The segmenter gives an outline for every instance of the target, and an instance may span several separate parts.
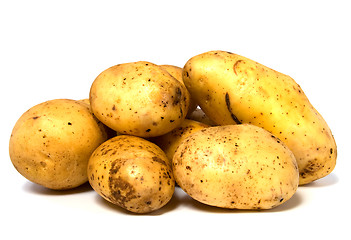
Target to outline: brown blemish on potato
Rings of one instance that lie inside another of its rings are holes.
[[[40,118],[40,116],[36,116],[31,118],[34,120],[35,120],[39,118]]]
[[[233,68],[235,75],[237,75],[236,68],[238,63],[242,62],[242,60],[238,60],[238,62],[237,60],[233,66]]]
[[[152,160],[156,162],[163,164],[161,165],[166,165],[166,162],[160,158],[155,156],[151,158],[153,159]]]
[[[301,178],[305,178],[310,175],[314,175],[314,173],[319,171],[320,169],[324,167],[324,165],[317,163],[319,162],[315,161],[316,160],[310,161],[312,160],[308,161],[307,166],[303,168],[305,169],[300,170],[300,174],[299,172]]]
[[[182,92],[180,88],[178,87],[177,86],[174,99],[172,104],[174,105],[172,106],[178,105],[180,102],[182,98]]]
[[[229,96],[228,92],[226,92],[225,96],[225,100],[227,108],[230,114],[232,119],[233,119],[235,123],[240,124],[241,124],[240,120],[233,114],[231,107]]]
[[[120,176],[116,177],[116,173],[119,171],[120,167],[118,160],[114,160],[116,161],[112,162],[111,168],[109,172],[109,187],[111,194],[108,198],[113,202],[121,206],[126,207],[126,203],[133,199],[137,198],[135,194],[136,192],[133,186],[122,178]]]

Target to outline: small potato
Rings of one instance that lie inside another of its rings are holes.
[[[108,140],[100,145],[94,152],[90,158],[87,170],[90,184],[94,190],[106,200],[127,210],[136,213],[146,213],[154,211],[164,206],[171,199],[174,192],[175,184],[170,162],[163,151],[156,145],[144,139],[138,137],[127,135],[121,135]]]
[[[151,141],[157,144],[166,154],[168,158],[171,161],[175,152],[177,148],[181,142],[183,140],[191,134],[205,128],[210,127],[210,126],[193,120],[185,119],[181,125],[167,134],[151,139]]]
[[[152,137],[159,136],[171,131],[176,127],[180,125],[185,118],[189,107],[189,94],[184,84],[173,77],[165,70],[161,67],[149,62],[142,61],[138,62],[120,64],[109,68],[104,71],[96,78],[91,87],[90,92],[90,102],[92,111],[97,118],[106,125],[119,133],[143,137]]]
[[[21,116],[15,125],[12,132],[9,145],[9,150],[11,161],[19,173],[29,180],[48,188],[60,190],[73,188],[85,183],[88,179],[86,171],[88,160],[93,151],[103,142],[107,139],[107,134],[102,126],[91,113],[88,106],[84,103],[77,101],[66,99],[55,99],[39,104],[31,108]]]
[[[256,126],[245,124],[205,128],[192,134],[180,144],[173,158],[173,171],[176,181],[183,190],[193,198],[203,203],[214,206],[233,209],[269,209],[277,206],[285,202],[292,197],[298,187],[299,179],[298,169],[295,157],[289,149],[278,139],[267,131]]]
[[[196,108],[191,114],[187,116],[188,119],[204,123],[205,124],[212,126],[216,126],[219,124],[217,124],[209,118],[208,117],[203,111],[201,108]]]
[[[182,75],[183,69],[177,66],[171,65],[159,65],[167,71],[176,79],[184,84]],[[187,115],[189,115],[196,109],[198,105],[193,99],[189,93],[190,98],[189,105],[189,109]]]

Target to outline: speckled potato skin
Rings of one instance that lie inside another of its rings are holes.
[[[292,197],[298,187],[299,177],[297,164],[293,154],[280,140],[265,130],[256,126],[245,124],[231,125],[206,128],[194,133],[184,140],[178,148],[173,159],[173,171],[176,181],[183,190],[196,200],[206,204],[223,208],[236,209],[269,209],[277,206],[285,202]]]
[[[151,139],[151,141],[158,145],[165,153],[170,161],[171,161],[175,152],[177,148],[183,140],[191,134],[198,131],[211,126],[208,125],[200,122],[198,122],[193,120],[185,119],[181,125],[170,132],[164,135]]]
[[[161,67],[167,71],[176,79],[184,84],[182,76],[183,69],[177,66],[171,65],[160,65]],[[189,94],[189,107],[187,115],[191,114],[197,107],[198,105],[192,98],[190,94],[191,93],[187,93]]]
[[[306,184],[328,175],[335,168],[337,153],[336,144],[330,129],[323,118],[311,104],[299,85],[290,77],[244,57],[232,53],[220,51],[211,51],[196,56],[190,59],[183,68],[183,80],[192,96],[199,104],[207,116],[218,124],[223,125],[237,123],[247,123],[262,127],[281,139],[293,152],[298,163],[300,175],[300,185]]]
[[[84,103],[68,99],[56,99],[41,103],[31,108],[20,117],[13,128],[9,144],[9,152],[12,163],[19,173],[29,180],[50,189],[61,190],[74,188],[88,181],[86,170],[88,161],[93,151],[103,142],[107,139],[107,135],[104,129],[98,122],[91,113],[88,106]]]
[[[172,130],[176,127],[185,119],[189,106],[189,94],[184,84],[173,77],[165,70],[159,66],[149,62],[141,61],[137,62],[127,63],[117,65],[109,68],[102,72],[94,81],[91,87],[90,94],[90,102],[92,111],[97,118],[106,125],[119,133],[143,137],[152,137],[162,135]]]
[[[110,139],[101,145],[95,150],[90,159],[87,170],[90,184],[94,190],[106,200],[127,210],[136,213],[147,213],[159,209],[169,202],[174,192],[175,184],[170,162],[163,151],[156,145],[144,139],[138,137],[127,135],[121,135]]]

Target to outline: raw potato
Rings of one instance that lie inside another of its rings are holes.
[[[179,67],[171,65],[159,65],[167,71],[176,79],[184,84],[182,76],[182,73],[183,69]],[[192,99],[190,94],[188,92],[190,100],[189,101],[189,109],[187,113],[187,115],[191,114],[197,107],[198,106],[196,102]]]
[[[112,129],[122,134],[133,135],[143,137],[152,137],[159,136],[171,131],[176,127],[180,125],[185,118],[189,107],[189,94],[183,83],[177,80],[161,67],[152,63],[142,61],[130,63],[120,64],[109,68],[101,73],[92,84],[90,92],[90,100],[91,108],[94,114],[99,120]]]
[[[157,144],[166,154],[168,158],[171,161],[175,152],[177,148],[181,142],[183,140],[191,134],[205,128],[210,127],[210,126],[203,123],[199,122],[193,120],[185,119],[181,125],[167,134],[157,137],[151,140],[153,142]]]
[[[10,158],[17,171],[30,181],[51,189],[61,190],[74,188],[88,181],[86,170],[89,158],[93,151],[103,142],[107,139],[107,135],[103,127],[91,113],[88,106],[84,103],[77,101],[66,99],[55,99],[39,104],[33,107],[23,114],[18,120],[13,129],[10,140],[9,147]]]
[[[186,86],[192,96],[207,116],[218,124],[222,125],[238,123],[249,123],[264,128],[282,140],[291,149],[295,156],[299,167],[300,177],[300,185],[309,183],[327,175],[335,168],[337,152],[336,144],[330,129],[325,121],[309,101],[299,85],[290,77],[262,65],[247,58],[227,52],[219,51],[211,51],[196,56],[190,59],[183,68],[183,79]]]
[[[106,200],[123,208],[129,211],[137,213],[146,213],[154,211],[164,206],[171,198],[174,192],[175,184],[170,162],[163,151],[156,145],[144,139],[138,137],[126,135],[121,135],[108,140],[99,146],[94,152],[89,160],[88,169],[89,182],[94,190]]]
[[[173,171],[176,181],[183,190],[196,200],[209,205],[225,208],[236,209],[269,209],[277,206],[285,202],[292,197],[298,187],[299,177],[297,164],[293,154],[280,140],[265,130],[256,126],[245,124],[231,125],[206,128],[194,133],[184,140],[178,148],[173,159]]]

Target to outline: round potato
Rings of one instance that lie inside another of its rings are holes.
[[[161,67],[152,63],[143,61],[120,64],[109,68],[104,71],[96,78],[91,87],[90,94],[90,102],[93,113],[99,120],[109,127],[120,133],[125,134],[143,137],[152,137],[159,136],[171,131],[176,127],[180,125],[185,118],[189,107],[189,94],[184,84],[173,77],[165,70]]]
[[[176,79],[184,84],[182,75],[183,69],[177,66],[171,65],[159,65],[167,71]],[[193,99],[190,94],[191,93],[188,93],[190,97],[189,105],[189,109],[187,115],[191,114],[197,107],[198,105]]]
[[[205,128],[210,127],[209,125],[195,121],[187,119],[185,119],[181,125],[170,132],[164,135],[151,139],[151,141],[157,144],[166,154],[168,158],[171,161],[176,150],[179,145],[182,141],[183,140],[191,134]]]
[[[97,120],[91,113],[88,106],[84,103],[77,101],[66,99],[55,99],[39,104],[31,108],[21,116],[15,125],[12,132],[9,145],[9,151],[11,160],[14,166],[24,177],[33,182],[51,189],[55,189],[60,190],[74,188],[88,181],[86,170],[89,158],[93,151],[103,142],[108,138],[104,128],[99,124]]]
[[[90,159],[87,170],[90,184],[94,190],[106,200],[127,210],[136,213],[148,213],[156,210],[168,203],[174,193],[175,183],[171,167],[171,163],[167,158],[164,152],[156,145],[144,139],[138,137],[127,135],[121,135],[110,139],[101,145],[95,150]]]
[[[214,206],[233,209],[269,209],[278,206],[292,197],[298,187],[299,175],[296,159],[292,153],[281,141],[264,129],[251,125],[243,124],[241,125],[230,125],[206,128],[191,135],[180,144],[173,158],[173,171],[176,181],[183,190],[193,198],[203,203]]]

